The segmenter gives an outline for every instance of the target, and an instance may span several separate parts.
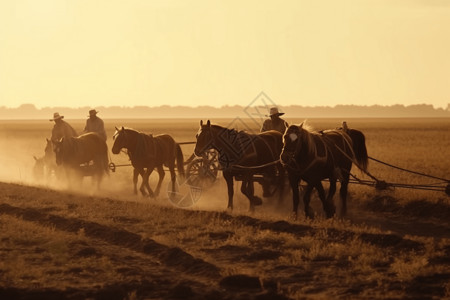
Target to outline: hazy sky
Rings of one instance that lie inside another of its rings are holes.
[[[183,105],[244,105],[251,102],[262,90],[279,105],[295,104],[308,106],[345,104],[380,105],[426,103],[445,108],[450,101],[450,0],[315,0],[271,1],[227,0],[221,1],[203,0],[0,0],[0,106],[16,107],[24,103],[31,103],[39,107],[64,105],[74,107],[86,106]]]

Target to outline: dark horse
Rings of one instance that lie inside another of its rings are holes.
[[[175,184],[176,180],[175,167],[175,160],[177,163],[177,169],[180,175],[184,177],[184,160],[181,148],[170,135],[164,134],[154,136],[150,134],[142,133],[132,129],[123,127],[119,130],[116,126],[116,131],[113,137],[114,141],[112,149],[113,154],[119,154],[122,148],[127,149],[129,157],[134,168],[133,173],[134,193],[137,194],[137,182],[139,173],[143,179],[140,189],[142,195],[146,195],[146,188],[150,197],[154,197],[159,194],[161,185],[165,175],[163,165],[169,168],[171,174],[172,188],[172,192],[175,192]],[[148,181],[151,174],[156,167],[159,174],[159,180],[155,192],[151,189]]]
[[[254,211],[254,205],[262,205],[262,199],[254,195],[254,174],[263,174],[275,179],[278,170],[279,175],[278,182],[280,189],[280,196],[282,187],[282,177],[284,173],[283,167],[279,161],[279,157],[282,149],[282,134],[276,131],[269,131],[257,134],[250,134],[243,131],[239,131],[222,127],[218,125],[211,125],[209,119],[205,125],[201,120],[199,131],[196,136],[197,139],[194,152],[199,157],[205,150],[213,148],[217,150],[219,154],[219,161],[228,189],[228,209],[233,210],[233,177],[237,180],[242,180],[241,192],[250,200],[250,211]]]
[[[293,193],[293,212],[296,219],[299,202],[299,189],[298,187],[300,180],[306,181],[307,185],[303,200],[304,202],[305,214],[308,218],[313,216],[309,208],[310,197],[313,187],[317,189],[320,198],[327,217],[332,217],[335,212],[335,207],[332,200],[336,190],[336,182],[338,178],[341,184],[340,193],[342,204],[342,215],[346,214],[347,207],[346,200],[351,167],[354,162],[362,170],[367,170],[368,158],[365,142],[365,138],[361,131],[353,129],[348,129],[345,124],[344,128],[340,129],[317,132],[312,132],[303,127],[303,122],[300,126],[292,125],[286,131],[283,138],[284,142],[283,150],[280,157],[282,162],[287,169],[290,183]],[[325,197],[325,193],[321,181],[328,178],[330,185],[327,197]]]
[[[38,179],[44,179],[49,180],[52,175],[57,176],[57,170],[58,170],[56,162],[55,154],[53,150],[53,144],[50,139],[46,138],[46,146],[44,150],[44,156],[39,158],[34,156],[35,161],[35,165],[33,169],[34,176]]]
[[[65,167],[67,171],[75,172],[78,176],[91,175],[96,179],[99,187],[103,175],[109,173],[108,162],[108,151],[106,142],[96,133],[87,133],[76,137],[62,138],[58,141],[53,141],[53,149],[56,155],[56,163]]]

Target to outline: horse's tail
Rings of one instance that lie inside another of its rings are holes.
[[[364,135],[361,131],[353,129],[348,129],[347,133],[350,137],[352,141],[353,145],[353,151],[355,155],[355,158],[362,170],[366,171],[368,167],[368,163],[369,163],[367,150],[365,142],[365,137]]]
[[[184,164],[184,159],[182,151],[180,146],[177,142],[176,147],[176,156],[178,173],[183,177],[185,177]]]

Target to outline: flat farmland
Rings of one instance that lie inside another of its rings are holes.
[[[226,188],[220,172],[216,182],[202,193],[196,204],[184,210],[172,205],[164,191],[170,181],[167,175],[160,196],[155,199],[132,195],[131,166],[119,167],[104,180],[99,191],[93,188],[88,177],[80,189],[70,190],[61,178],[33,178],[34,157],[44,156],[45,138],[50,138],[52,123],[46,120],[0,121],[0,298],[142,299],[147,298],[243,299],[392,298],[450,298],[450,198],[442,191],[429,191],[401,188],[378,190],[371,186],[350,184],[348,214],[345,219],[324,220],[320,202],[315,195],[311,202],[317,216],[313,221],[302,217],[295,221],[290,216],[292,204],[291,195],[288,191],[281,205],[269,198],[252,214],[248,214],[248,201],[239,192],[239,184],[235,184],[235,210],[226,213]],[[347,119],[349,127],[361,130],[365,135],[369,156],[403,168],[443,178],[449,178],[450,156],[450,119]],[[178,142],[193,142],[200,123],[197,119],[115,120],[105,119],[110,149],[115,126],[124,126],[152,134],[169,133]],[[400,171],[371,161],[369,165],[370,174],[390,183],[421,184],[443,183],[438,180]],[[258,125],[252,120],[210,120],[223,126],[258,131]],[[314,129],[321,130],[340,126],[342,119],[312,119],[307,121]],[[112,155],[109,159],[118,165],[130,163],[126,154]],[[80,133],[86,120],[67,120]],[[182,145],[186,160],[192,154],[193,145]],[[371,179],[355,169],[351,172],[363,179]],[[302,119],[286,119],[291,124],[299,124]],[[152,173],[151,186],[155,185],[158,176]]]

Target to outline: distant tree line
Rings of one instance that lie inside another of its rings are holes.
[[[67,119],[82,119],[87,118],[89,109],[96,108],[102,118],[111,119],[134,118],[140,119],[159,118],[197,118],[201,119],[210,118],[219,118],[252,117],[250,112],[252,108],[237,105],[233,106],[223,106],[219,108],[208,106],[189,107],[187,106],[172,106],[166,105],[150,107],[146,106],[122,107],[123,106],[93,107],[86,107],[72,108],[59,106],[53,107],[36,108],[33,104],[24,104],[16,108],[8,108],[0,105],[0,119],[48,119],[52,117],[54,112],[58,112]],[[424,104],[406,106],[402,105],[383,106],[379,105],[366,106],[350,105],[337,105],[333,107],[323,106],[316,106],[316,107],[293,105],[287,106],[280,106],[280,110],[286,113],[286,117],[293,118],[306,118],[353,117],[357,118],[376,117],[385,117],[389,118],[406,117],[450,117],[450,103],[446,109],[440,108],[434,108],[432,105]],[[258,107],[259,116],[264,118],[264,114],[268,112],[268,107]]]

